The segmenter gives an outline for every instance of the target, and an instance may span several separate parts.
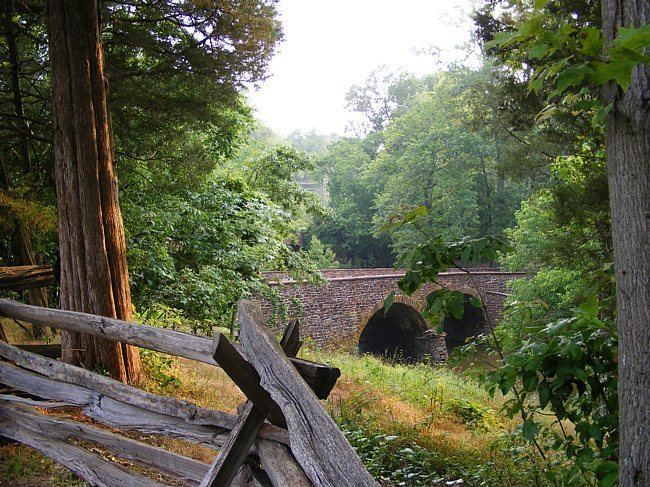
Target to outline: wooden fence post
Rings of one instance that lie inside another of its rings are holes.
[[[325,486],[330,487],[352,486],[357,487],[377,485],[365,468],[354,450],[317,398],[285,355],[269,329],[262,325],[261,313],[253,302],[243,301],[239,303],[238,316],[240,327],[240,339],[250,363],[260,376],[262,386],[267,390],[284,414],[288,427],[292,453],[315,487]]]

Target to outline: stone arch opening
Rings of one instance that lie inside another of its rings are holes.
[[[477,297],[474,292],[463,290],[464,298],[464,309],[463,318],[459,320],[449,316],[445,318],[443,325],[444,331],[446,334],[446,344],[448,353],[452,353],[454,349],[467,343],[467,339],[478,335],[482,333],[486,324],[485,313],[483,307],[475,307],[470,302],[470,298]]]
[[[413,307],[408,304],[400,302],[394,302],[385,316],[383,307],[376,309],[360,333],[358,345],[361,352],[388,357],[396,360],[412,362],[420,360],[423,355],[418,339],[423,337],[428,328],[423,316]]]

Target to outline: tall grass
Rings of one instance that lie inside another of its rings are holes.
[[[435,367],[425,364],[409,364],[386,360],[370,355],[358,355],[351,353],[335,353],[311,349],[304,352],[303,356],[311,360],[328,363],[341,369],[342,377],[353,380],[361,386],[365,386],[377,392],[385,393],[424,410],[437,410],[441,412],[448,412],[453,410],[459,402],[480,404],[498,410],[502,404],[500,400],[491,398],[477,381],[466,375],[445,367]]]

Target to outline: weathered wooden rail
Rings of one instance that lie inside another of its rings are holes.
[[[298,322],[288,327],[279,344],[262,322],[259,310],[250,302],[241,302],[238,311],[241,345],[234,344],[217,332],[212,339],[88,314],[30,306],[9,300],[0,300],[0,315],[40,325],[94,335],[221,367],[248,398],[236,415],[198,406],[192,403],[147,392],[93,372],[58,361],[0,341],[0,420],[0,435],[28,445],[70,469],[92,485],[109,486],[199,485],[203,486],[252,485],[297,487],[310,486],[363,486],[375,484],[350,445],[319,402],[328,396],[340,374],[336,368],[295,358],[300,346]],[[219,451],[210,465],[121,434],[129,431],[172,437]],[[69,411],[71,407],[89,420],[74,420],[69,414],[63,417],[47,413],[57,410]],[[101,456],[88,450],[88,444],[109,451],[110,455]],[[133,469],[132,464],[146,467],[147,475]],[[120,464],[106,458],[121,458]]]
[[[12,290],[19,291],[49,286],[56,284],[55,276],[52,267],[44,265],[26,265],[24,266],[7,266],[0,267],[0,290]]]

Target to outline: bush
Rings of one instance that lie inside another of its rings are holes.
[[[492,395],[498,389],[504,394],[514,393],[514,397],[507,402],[505,407],[510,416],[520,415],[524,420],[520,430],[522,436],[536,446],[543,458],[545,446],[563,452],[572,464],[563,479],[565,485],[592,485],[611,486],[617,481],[618,429],[619,420],[617,386],[617,336],[613,321],[600,319],[598,305],[595,298],[574,311],[571,316],[540,326],[532,326],[528,329],[529,335],[518,350],[506,357],[502,367],[487,374],[487,384]],[[541,421],[550,412],[555,419],[551,424]]]

